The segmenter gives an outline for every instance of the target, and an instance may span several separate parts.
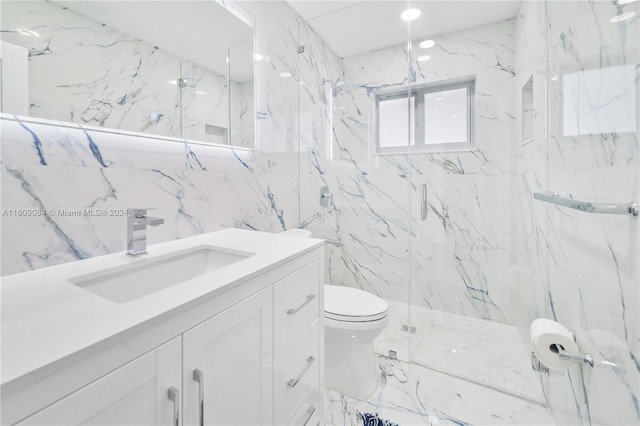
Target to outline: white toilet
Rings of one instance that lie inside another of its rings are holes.
[[[348,287],[325,285],[325,384],[329,387],[351,397],[362,400],[367,398],[376,389],[380,375],[373,345],[373,341],[382,331],[388,322],[387,311],[387,303],[379,297],[362,290]]]
[[[377,387],[380,374],[374,350],[373,341],[382,331],[388,322],[386,302],[375,295],[359,289],[332,285],[324,285],[325,363],[325,385],[345,395],[361,400],[366,399]],[[309,230],[292,229],[280,233],[286,235],[300,237],[311,237]]]

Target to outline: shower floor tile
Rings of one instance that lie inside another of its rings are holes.
[[[496,322],[462,316],[420,307],[412,306],[411,325],[416,329],[414,335],[401,330],[402,325],[409,324],[407,304],[387,300],[389,307],[389,324],[375,342],[376,353],[388,355],[390,349],[396,351],[400,360],[407,361],[478,384],[485,385],[511,395],[543,404],[545,399],[539,374],[532,370],[530,363],[530,350],[525,346],[521,332],[517,327],[511,326]],[[411,348],[411,358],[409,358],[409,343]]]
[[[379,356],[378,361],[382,371],[379,386],[366,401],[355,400],[330,389],[326,389],[325,398],[326,402],[325,423],[333,425],[353,425],[362,424],[358,417],[359,413],[368,413],[377,414],[380,418],[403,426],[414,425],[554,425],[553,420],[547,409],[539,405],[463,380],[425,368],[421,366]]]

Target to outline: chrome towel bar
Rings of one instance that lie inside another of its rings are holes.
[[[630,215],[636,217],[640,214],[640,207],[638,202],[634,201],[630,203],[608,203],[581,201],[573,199],[569,196],[563,196],[557,192],[535,192],[533,195],[535,199],[557,205],[590,213],[611,214]]]

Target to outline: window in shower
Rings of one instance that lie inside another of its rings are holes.
[[[376,151],[381,154],[406,152],[409,144],[416,150],[430,152],[462,150],[470,150],[474,148],[473,128],[474,120],[474,100],[475,78],[467,78],[423,84],[412,87],[410,97],[407,88],[376,95],[377,126]]]

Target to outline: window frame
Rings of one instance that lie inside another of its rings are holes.
[[[386,100],[409,99],[413,98],[414,104],[415,117],[410,117],[410,125],[413,120],[414,143],[410,149],[420,152],[437,152],[472,151],[476,149],[475,126],[475,76],[459,78],[439,81],[411,86],[411,91],[406,87],[397,89],[381,91],[375,94],[375,154],[381,155],[388,154],[406,154],[409,150],[410,142],[405,146],[385,147],[380,147],[380,103]],[[425,143],[425,128],[426,123],[424,107],[424,94],[441,92],[463,88],[467,89],[467,102],[466,106],[467,118],[467,140],[462,142]]]

